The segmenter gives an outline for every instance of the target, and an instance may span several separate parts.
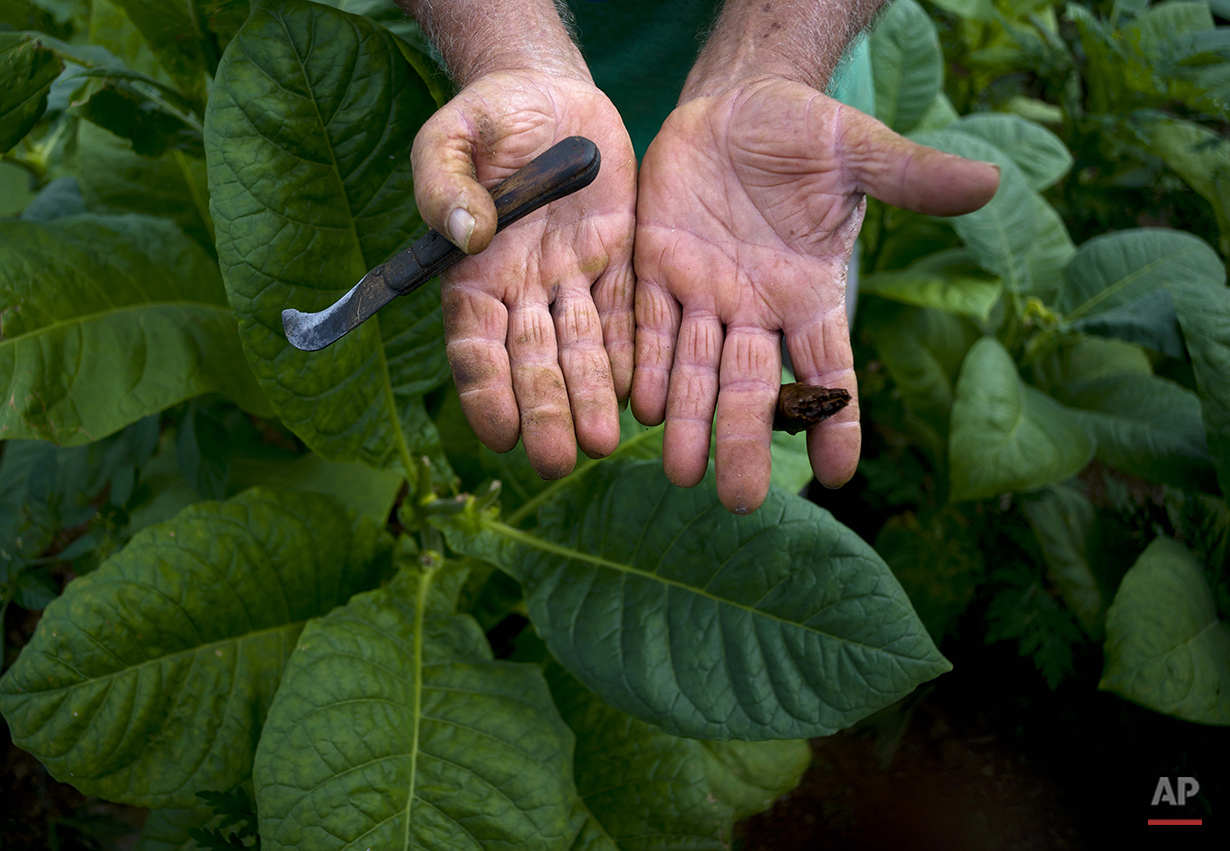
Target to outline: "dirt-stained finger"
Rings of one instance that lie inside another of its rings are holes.
[[[484,116],[475,114],[476,106],[459,96],[439,110],[420,129],[414,140],[411,156],[416,204],[423,219],[430,227],[443,233],[469,254],[477,253],[486,248],[495,234],[497,219],[495,207],[488,191],[475,179],[476,167],[474,156],[477,140],[472,137],[472,127],[483,125]]]
[[[507,350],[511,366],[512,386],[519,410],[522,441],[532,466],[543,479],[554,480],[567,475],[575,465],[577,448],[566,385],[558,360],[554,321],[545,300],[528,298],[508,306]],[[530,295],[541,295],[541,291],[531,291]]]
[[[635,318],[634,313],[635,279],[630,260],[623,265],[606,269],[590,290],[601,324],[602,338],[609,360],[613,387],[618,402],[622,404],[629,398],[632,386],[635,357]]]
[[[618,405],[612,381],[612,369],[603,340],[603,325],[588,288],[579,285],[571,287],[562,286],[552,307],[558,350],[558,360],[566,385],[577,442],[581,450],[590,457],[605,457],[617,448],[620,438]]]
[[[463,284],[452,283],[445,279],[441,291],[447,355],[466,418],[482,443],[497,452],[507,452],[516,445],[519,434],[519,417],[516,399],[513,394],[510,361],[504,344],[507,337],[508,316],[505,306],[493,295]]]

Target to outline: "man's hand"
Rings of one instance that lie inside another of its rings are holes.
[[[636,361],[632,394],[633,413],[646,425],[666,421],[663,452],[665,472],[678,486],[695,486],[706,472],[712,420],[716,406],[716,468],[719,497],[729,510],[745,514],[761,506],[769,487],[771,427],[781,374],[780,333],[784,332],[797,380],[850,391],[849,407],[808,432],[808,452],[817,479],[830,488],[842,485],[855,473],[860,449],[859,411],[845,304],[845,268],[862,221],[865,193],[899,207],[933,215],[955,215],[979,208],[993,196],[998,182],[998,169],[913,144],[857,110],[839,104],[808,85],[769,75],[716,86],[680,103],[646,153],[640,177],[636,237]]]
[[[577,447],[594,458],[611,453],[619,442],[618,401],[628,397],[633,363],[633,241],[637,166],[630,139],[615,108],[596,87],[549,1],[512,4],[453,2],[417,9],[421,21],[435,22],[445,54],[464,88],[419,130],[412,153],[416,200],[424,220],[471,254],[443,277],[442,298],[448,357],[467,419],[482,442],[497,452],[509,451],[521,436],[533,467],[545,479],[559,478],[573,470]],[[596,182],[509,227],[489,248],[496,226],[496,211],[487,190],[560,140],[578,134],[595,141],[603,158]],[[535,42],[519,47],[516,39],[531,33]],[[525,19],[535,14],[542,20],[532,26]]]

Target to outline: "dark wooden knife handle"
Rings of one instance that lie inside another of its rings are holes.
[[[600,168],[600,154],[596,145],[585,137],[575,136],[560,141],[491,189],[498,217],[497,232],[552,201],[562,198],[588,185],[595,179]],[[467,255],[439,231],[432,230],[409,247],[371,272],[392,289],[407,294],[443,272]]]

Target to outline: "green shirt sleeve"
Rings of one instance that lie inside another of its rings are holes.
[[[719,11],[720,0],[570,0],[582,49],[597,84],[612,100],[624,120],[639,159],[669,113],[674,107],[687,75]],[[874,115],[874,90],[866,38],[859,38],[848,51],[830,83],[828,93],[840,101]]]

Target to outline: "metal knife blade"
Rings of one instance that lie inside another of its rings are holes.
[[[330,345],[358,326],[398,296],[409,294],[465,257],[464,253],[439,232],[432,230],[404,251],[368,272],[354,287],[330,307],[313,314],[287,308],[282,314],[283,326],[289,343],[303,351],[317,351]],[[576,136],[562,140],[493,188],[492,193],[498,215],[497,232],[546,204],[584,188],[595,179],[600,168],[600,153],[593,141]]]

